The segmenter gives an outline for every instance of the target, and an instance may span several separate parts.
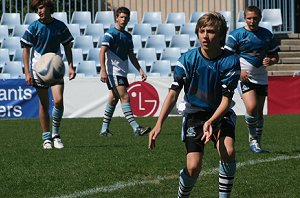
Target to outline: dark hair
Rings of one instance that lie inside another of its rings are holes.
[[[122,13],[124,13],[128,15],[129,18],[130,16],[130,10],[126,7],[119,7],[116,11],[115,17],[116,16],[117,17]]]
[[[30,6],[33,11],[36,12],[38,7],[41,5],[43,5],[48,8],[49,8],[51,14],[55,13],[54,12],[54,4],[53,0],[32,0],[31,3],[31,5]]]
[[[244,19],[246,17],[246,13],[249,12],[255,12],[259,17],[260,19],[262,16],[261,11],[258,7],[254,6],[250,6],[246,8],[244,12]]]
[[[209,12],[200,17],[197,22],[195,30],[195,34],[196,34],[198,38],[198,32],[200,28],[209,26],[216,27],[218,31],[219,36],[222,36],[223,38],[221,41],[220,45],[224,47],[225,43],[227,31],[228,30],[226,21],[223,15],[217,12]]]

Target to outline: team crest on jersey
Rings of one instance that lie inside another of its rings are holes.
[[[196,132],[194,127],[189,127],[187,130],[186,138],[187,137],[195,137],[196,136]]]

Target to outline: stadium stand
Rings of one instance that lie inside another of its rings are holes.
[[[172,72],[173,71],[178,59],[181,55],[180,48],[175,48],[176,47],[172,48],[167,48],[163,49],[162,54],[161,52],[160,60],[169,60],[170,62]]]
[[[88,24],[91,24],[91,12],[89,11],[74,11],[72,15],[72,17],[70,23],[71,24],[79,24],[80,29],[81,33],[82,34],[85,30]]]
[[[99,39],[99,37],[103,37],[104,33],[104,28],[103,24],[97,23],[95,24],[88,24],[84,33],[84,35],[88,36],[88,35],[92,36],[92,41],[93,39],[94,46],[97,46]]]
[[[132,35],[132,39],[134,48],[134,54],[137,54],[138,50],[142,48],[143,48],[142,43],[141,35]]]
[[[74,38],[78,36],[81,36],[80,28],[79,24],[67,24],[67,26],[70,32]]]
[[[150,24],[152,28],[152,31],[156,31],[156,29],[158,25],[158,24],[162,24],[162,15],[160,11],[156,12],[144,12],[142,19],[142,23]]]
[[[157,60],[156,52],[155,48],[143,48],[139,49],[137,54],[136,56],[138,60],[144,60],[145,62],[146,68],[146,72],[149,72],[152,64],[153,62],[153,61]]]
[[[158,24],[155,35],[165,35],[166,46],[167,45],[168,47],[171,40],[173,35],[176,35],[176,31],[175,24],[171,23],[167,24]]]
[[[82,51],[84,58],[87,56],[89,49],[95,48],[94,47],[93,40],[92,36],[88,35],[86,36],[79,36],[75,37],[73,45],[73,48],[81,48],[82,50]]]
[[[188,34],[190,39],[190,45],[193,46],[195,41],[196,41],[197,37],[195,33],[195,31],[196,23],[184,23],[186,24],[182,24],[182,26],[180,28],[180,33],[178,34]]]
[[[82,61],[80,62],[79,62],[76,68],[76,73],[80,74],[81,76],[82,74],[86,77],[93,77],[97,76],[97,72],[96,68],[95,61]]]
[[[128,66],[128,73],[133,74],[135,74],[135,76],[140,76],[140,74],[138,70],[134,67],[130,60],[128,60],[129,65]],[[138,60],[140,66],[145,73],[146,71],[146,64],[144,60]]]
[[[171,40],[170,45],[170,47],[176,47],[180,48],[181,53],[183,53],[187,52],[190,48],[190,38],[188,34],[177,34],[179,35],[174,35]]]
[[[7,62],[11,61],[9,57],[9,50],[5,48],[3,49],[0,48],[0,73],[1,73],[6,62]]]
[[[3,41],[3,39],[8,37],[9,35],[8,26],[6,25],[0,25],[0,46]]]
[[[108,29],[112,26],[110,25],[115,23],[115,19],[113,11],[97,11],[95,16],[94,23],[99,23],[103,24],[104,31],[108,30]]]
[[[158,57],[159,57],[163,50],[164,49],[166,48],[165,36],[163,35],[152,35],[148,36],[148,37],[146,41],[145,47],[148,48],[155,48],[155,49],[157,56]]]
[[[15,53],[16,49],[21,48],[20,39],[20,37],[11,37],[13,36],[5,38],[4,37],[2,44],[1,43],[1,48],[7,48],[9,51],[9,55],[11,60],[12,60]]]
[[[142,42],[143,46],[144,46],[148,37],[148,36],[152,35],[152,33],[151,24],[145,23],[140,23],[138,24],[134,24],[132,32],[132,35],[140,35],[141,37]]]
[[[0,25],[6,25],[8,26],[9,34],[11,34],[15,25],[20,24],[21,24],[20,13],[3,13],[1,18]]]
[[[206,13],[204,12],[195,12],[197,11],[193,12],[192,13],[189,20],[190,23],[197,23],[198,19],[203,15]]]
[[[37,13],[26,13],[25,16],[23,23],[24,25],[28,25],[35,21],[39,19],[39,17]]]
[[[180,27],[184,24],[186,23],[185,14],[184,12],[171,12],[167,15],[165,23],[170,23],[175,24],[176,31],[179,31]]]
[[[25,76],[23,72],[22,65],[23,64],[19,61],[9,61],[11,62],[6,62],[3,68],[3,69],[2,73],[6,74],[4,73],[10,74],[11,78],[24,78]]]
[[[72,48],[71,51],[72,49],[73,59],[73,66],[76,67],[78,66],[76,65],[80,64],[78,63],[84,61],[83,56],[83,52],[81,48]],[[63,60],[66,61],[66,58],[65,55]]]
[[[97,70],[97,73],[100,73],[101,68],[100,59],[100,48],[91,48],[91,50],[90,48],[86,58],[87,61],[95,61],[95,65]]]
[[[128,31],[131,32],[133,28],[134,24],[138,24],[139,23],[138,20],[138,15],[137,11],[130,11],[130,20],[127,25]]]
[[[67,13],[65,12],[55,12],[52,14],[52,18],[53,17],[65,23],[65,24],[69,24],[68,23]]]
[[[156,60],[158,61],[154,61],[151,66],[150,73],[159,73],[161,77],[162,76],[164,77],[171,76],[172,73],[171,69],[171,65],[169,60]]]
[[[17,24],[19,25],[15,25],[13,29],[12,36],[14,36],[17,37],[15,36],[21,37],[23,36],[28,27],[28,25],[26,24]]]
[[[277,27],[282,25],[282,19],[281,10],[279,9],[263,9],[262,12],[262,17],[261,21],[264,22],[271,22],[272,26],[273,27]]]

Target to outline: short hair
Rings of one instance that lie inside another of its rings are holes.
[[[122,13],[124,13],[128,15],[129,18],[130,16],[130,10],[126,7],[119,7],[116,11],[115,17],[116,16],[117,17]]]
[[[260,9],[256,6],[250,6],[246,8],[244,12],[244,19],[246,17],[246,13],[249,12],[254,12],[260,17],[258,18],[262,18],[262,14]]]
[[[198,19],[195,30],[195,34],[196,34],[198,38],[198,32],[200,28],[209,26],[216,27],[220,36],[223,36],[223,38],[221,41],[220,45],[224,47],[225,43],[227,31],[228,30],[226,21],[223,15],[217,12],[208,12],[210,13],[206,13]]]
[[[43,5],[48,8],[49,8],[51,14],[55,13],[54,12],[54,4],[53,0],[32,0],[31,4],[30,6],[33,11],[36,12],[38,7],[41,5]]]

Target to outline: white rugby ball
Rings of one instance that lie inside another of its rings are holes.
[[[61,56],[58,55],[54,53],[47,53],[43,55],[42,55],[36,64],[36,73],[39,78],[47,85],[53,85],[57,83],[62,81],[65,74],[65,68],[64,63],[61,57]]]

